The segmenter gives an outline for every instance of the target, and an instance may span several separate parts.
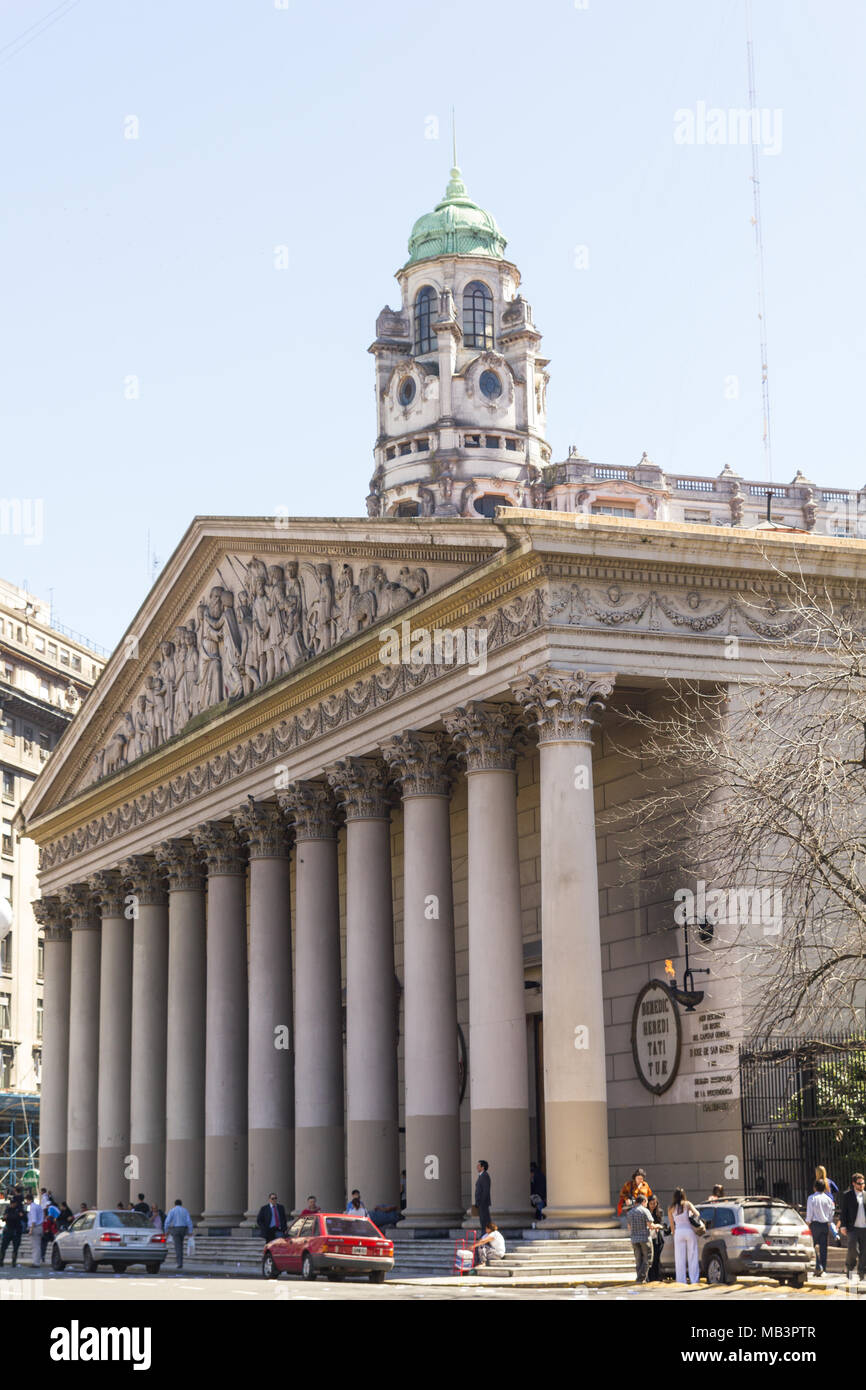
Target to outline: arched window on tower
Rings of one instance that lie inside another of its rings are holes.
[[[428,285],[423,287],[416,296],[414,312],[415,338],[415,352],[419,354],[433,351],[436,346],[436,340],[432,328],[432,324],[436,308],[437,298],[436,291]]]
[[[464,344],[471,347],[486,348],[493,348],[493,302],[490,290],[482,282],[474,281],[466,286],[463,297],[463,324]]]

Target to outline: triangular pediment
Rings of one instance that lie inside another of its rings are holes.
[[[115,777],[232,708],[340,654],[366,630],[404,612],[497,555],[503,544],[502,534],[488,523],[463,520],[410,520],[204,519],[194,522],[108,662],[101,678],[61,740],[24,807],[28,823],[90,789]]]

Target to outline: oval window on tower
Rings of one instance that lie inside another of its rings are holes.
[[[398,393],[398,398],[402,406],[407,406],[411,404],[416,394],[416,385],[413,377],[407,377],[401,382]]]
[[[497,373],[488,369],[482,372],[479,379],[479,383],[481,391],[488,399],[495,400],[501,395],[503,389],[501,380]]]

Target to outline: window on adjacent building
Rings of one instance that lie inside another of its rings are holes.
[[[436,309],[437,299],[436,291],[431,286],[427,285],[420,290],[415,300],[414,316],[415,330],[415,351],[420,354],[435,350],[436,340],[432,328],[432,324]]]
[[[473,435],[466,435],[464,438],[464,446],[468,448],[479,448],[481,445],[481,438],[480,434],[475,434]]]
[[[34,634],[33,639],[33,646],[36,651],[43,654],[45,650],[45,639],[41,636],[37,634]]]
[[[23,643],[24,638],[23,635],[23,630],[21,626],[16,626],[16,638],[19,643]]]
[[[13,852],[12,824],[10,820],[4,818],[2,821],[2,854],[11,856]]]
[[[44,976],[44,949],[45,945],[44,938],[41,934],[37,940],[37,978],[41,980]]]
[[[399,517],[415,517],[419,515],[419,505],[417,502],[408,501],[398,503],[396,510],[394,514]]]
[[[626,507],[601,504],[596,504],[591,507],[592,514],[609,515],[630,518],[634,518],[635,512],[634,507]]]
[[[66,649],[61,649],[60,654],[60,663],[67,666],[70,664],[70,652]]]
[[[463,322],[464,344],[469,347],[486,348],[493,348],[493,301],[491,292],[482,282],[474,281],[467,285],[463,297]]]
[[[37,995],[36,1004],[36,1028],[35,1035],[37,1040],[42,1041],[43,1037],[43,998]]]
[[[510,438],[506,438],[505,442],[505,446],[507,450],[514,451],[518,449],[518,441],[514,439]]]
[[[14,901],[13,894],[13,880],[12,875],[2,874],[2,895],[11,905]]]
[[[6,744],[14,745],[15,739],[15,726],[13,718],[10,716],[3,717],[3,739]]]
[[[485,517],[490,518],[494,516],[496,508],[502,506],[508,506],[512,505],[510,499],[504,495],[486,494],[475,501],[474,508],[477,513]]]
[[[13,683],[14,677],[14,667],[10,664],[4,661],[3,668],[3,675],[5,680],[9,683]]]
[[[15,793],[15,777],[14,773],[4,768],[2,776],[2,795],[5,800],[14,801]]]
[[[42,1059],[41,1048],[37,1047],[33,1049],[33,1068],[35,1080],[37,1088],[41,1086],[42,1064]]]
[[[41,680],[40,685],[40,697],[46,701],[50,701],[50,688],[47,682]]]
[[[72,652],[71,661],[72,670],[81,671],[82,667],[82,661],[80,655]]]
[[[48,646],[48,656],[56,662],[58,655],[58,649],[56,643],[49,641]]]
[[[501,440],[499,436],[494,436],[486,435],[486,447],[490,449],[499,450],[501,447]]]
[[[14,932],[10,931],[0,941],[0,973],[8,975],[11,974],[13,933]]]
[[[46,732],[40,732],[39,737],[39,756],[41,762],[47,759],[51,746],[51,736]]]
[[[11,995],[8,993],[0,993],[0,1036],[7,1038],[11,1036]]]
[[[3,1048],[0,1051],[0,1089],[9,1090],[12,1088],[13,1080],[14,1048]]]

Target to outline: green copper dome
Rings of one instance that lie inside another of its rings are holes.
[[[502,260],[506,241],[492,216],[469,198],[459,170],[456,166],[451,169],[451,175],[445,194],[432,213],[423,215],[415,222],[408,242],[409,254],[408,265],[430,258],[448,254],[485,256]]]

